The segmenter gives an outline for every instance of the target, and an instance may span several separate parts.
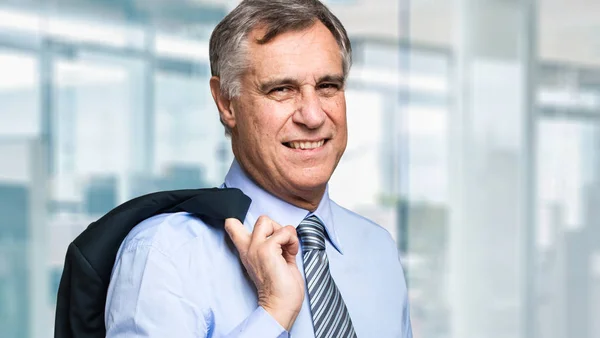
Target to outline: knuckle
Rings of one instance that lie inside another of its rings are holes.
[[[262,216],[259,216],[256,222],[257,226],[259,224],[263,224],[271,221],[269,217],[265,215],[260,215]]]
[[[287,236],[292,237],[294,237],[296,234],[295,228],[291,226],[286,226],[282,228],[281,227],[280,231]]]

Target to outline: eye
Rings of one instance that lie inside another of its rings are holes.
[[[320,95],[328,96],[332,96],[337,95],[335,94],[339,92],[341,86],[339,84],[335,83],[322,83],[317,86],[317,90],[322,94]]]
[[[271,89],[269,93],[288,93],[291,89],[289,87],[281,86],[283,87],[278,87]]]
[[[273,88],[269,90],[267,95],[273,99],[280,101],[282,101],[293,97],[296,92],[296,88],[292,86],[288,85],[281,85],[283,86],[278,86]]]
[[[338,89],[339,87],[339,85],[334,83],[324,83],[319,85],[319,89]]]

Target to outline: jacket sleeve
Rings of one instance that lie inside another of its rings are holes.
[[[64,268],[62,273],[57,296],[56,314],[55,315],[54,337],[67,338],[72,338],[71,328],[69,314],[71,313],[70,309],[71,277],[71,251],[70,253],[71,247],[67,252]]]

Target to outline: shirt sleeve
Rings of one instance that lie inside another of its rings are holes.
[[[200,309],[188,301],[183,291],[181,278],[169,257],[150,245],[138,245],[123,252],[115,264],[108,291],[105,315],[106,337],[110,338],[141,337],[175,337],[182,338],[206,336],[206,322]]]
[[[249,338],[258,337],[289,338],[290,336],[288,332],[263,308],[259,306],[259,307],[229,334],[225,338]]]
[[[413,338],[412,326],[410,316],[410,307],[406,282],[406,276],[403,268],[401,262],[401,256],[400,252],[395,249],[395,244],[393,250],[396,250],[396,253],[398,258],[400,277],[402,282],[400,287],[403,288],[404,292],[403,302],[404,304],[402,311],[403,311],[402,322],[402,326],[403,330],[402,338]]]
[[[413,338],[412,327],[410,317],[410,312],[409,308],[410,308],[408,300],[408,296],[405,301],[404,311],[403,322],[404,333],[402,337],[405,338]]]
[[[105,313],[106,338],[157,337],[166,337],[191,338],[206,337],[210,323],[204,317],[202,309],[188,301],[189,297],[186,297],[180,275],[169,257],[151,245],[139,245],[125,249],[116,262],[108,291]],[[288,338],[289,334],[264,308],[259,307],[225,337],[230,338],[253,338],[257,337],[274,338]]]

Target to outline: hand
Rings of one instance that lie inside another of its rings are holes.
[[[299,250],[299,242],[295,228],[291,226],[283,227],[266,216],[262,216],[257,220],[252,233],[248,232],[240,221],[234,218],[225,219],[225,229],[239,252],[240,258],[256,287],[258,292],[258,303],[287,330],[290,330],[300,310],[304,297],[304,281],[296,264],[296,256]]]

